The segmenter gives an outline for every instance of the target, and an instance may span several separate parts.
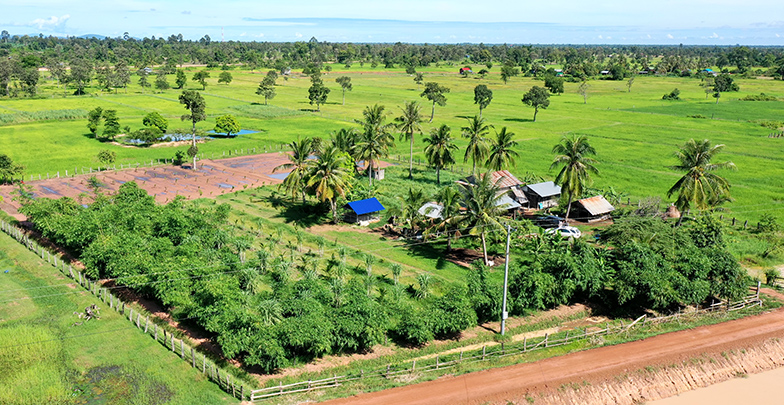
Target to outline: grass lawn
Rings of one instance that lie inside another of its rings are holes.
[[[77,285],[68,283],[67,278],[4,233],[0,233],[0,366],[4,372],[0,375],[0,404],[200,404],[237,403],[235,399],[221,390],[200,373],[132,326],[120,314],[104,307],[100,319],[87,322],[77,318],[74,312],[81,312],[89,305],[102,303]]]

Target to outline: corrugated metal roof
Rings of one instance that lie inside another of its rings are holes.
[[[526,185],[527,188],[541,197],[548,197],[561,194],[561,186],[556,185],[551,181],[540,183]]]
[[[517,201],[522,203],[524,202],[528,202],[528,200],[521,189],[519,188],[512,188],[511,191]]]
[[[503,194],[496,202],[496,206],[508,210],[519,208],[522,206],[515,201],[507,194]]]
[[[614,208],[602,195],[592,197],[579,200],[578,203],[582,205],[591,215],[601,215],[609,213],[615,210]]]
[[[441,219],[441,213],[443,209],[443,205],[433,202],[428,202],[418,209],[418,213],[432,219]]]
[[[516,178],[513,174],[506,170],[490,172],[491,179],[490,179],[493,184],[498,184],[499,188],[503,189],[510,188],[522,185],[523,183]],[[466,179],[469,183],[475,184],[476,182],[473,175]],[[480,174],[481,177],[485,174]]]
[[[353,202],[349,202],[347,205],[358,215],[361,215],[373,212],[381,211],[385,209],[379,201],[375,198],[370,198],[366,199]]]

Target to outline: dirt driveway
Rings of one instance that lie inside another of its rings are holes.
[[[773,338],[784,338],[784,309],[778,309],[767,313],[738,320],[671,333],[629,343],[583,351],[530,363],[471,373],[455,377],[444,377],[433,381],[325,402],[329,404],[406,404],[410,405],[504,403],[508,400],[522,397],[530,393],[556,390],[564,384],[589,382],[593,384],[612,379],[619,375],[654,365],[669,365],[706,353],[717,353],[745,347]]]

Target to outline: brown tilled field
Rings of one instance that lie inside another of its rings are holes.
[[[285,178],[286,172],[272,173],[273,168],[288,161],[287,153],[269,153],[217,160],[204,160],[199,162],[195,171],[186,166],[160,166],[112,171],[97,172],[92,174],[65,178],[55,178],[25,183],[31,186],[36,197],[58,198],[63,197],[77,198],[81,194],[93,195],[88,180],[94,175],[102,184],[101,189],[102,193],[114,193],[124,182],[135,181],[161,204],[167,202],[179,195],[189,199],[215,196],[250,187],[256,187],[266,184],[278,184]],[[18,212],[19,204],[13,200],[14,185],[0,186],[0,195],[4,199],[0,204],[0,208],[18,219],[24,219],[23,215]]]

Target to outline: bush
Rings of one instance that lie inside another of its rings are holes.
[[[666,94],[662,96],[662,100],[680,100],[679,96],[680,92],[676,87],[673,91],[668,94]]]
[[[744,97],[739,99],[739,100],[744,101],[778,101],[778,98],[774,96],[766,95],[763,93],[758,94],[760,95],[748,95]]]

